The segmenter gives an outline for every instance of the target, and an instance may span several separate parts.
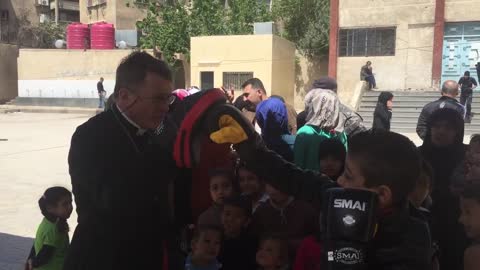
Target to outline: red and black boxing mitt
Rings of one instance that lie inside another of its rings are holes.
[[[216,143],[223,144],[223,143],[236,144],[240,143],[254,137],[255,131],[253,127],[240,111],[232,105],[227,104],[225,95],[223,91],[219,89],[210,89],[198,93],[188,97],[183,100],[183,107],[185,112],[178,131],[174,147],[174,158],[178,167],[182,167],[191,168],[198,164],[201,148],[201,138],[207,136]]]

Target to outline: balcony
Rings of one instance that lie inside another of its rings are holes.
[[[54,0],[50,2],[50,7],[53,11],[55,8],[56,3],[54,2],[59,1],[59,8],[62,10],[75,11],[79,11],[79,2],[72,1],[58,0]]]

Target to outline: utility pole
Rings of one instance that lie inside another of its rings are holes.
[[[58,25],[59,15],[59,1],[61,0],[55,0],[55,24]]]

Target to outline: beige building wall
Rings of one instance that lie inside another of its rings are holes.
[[[480,16],[477,11],[480,4],[480,0],[445,0],[446,4],[445,9],[445,18],[446,22],[457,22],[476,21],[480,21]]]
[[[127,6],[124,1],[118,1],[116,8],[116,28],[121,30],[125,29],[126,30],[136,29],[136,22],[143,19],[146,15],[145,9],[139,8],[134,5]]]
[[[277,36],[273,36],[272,53],[272,80],[271,84],[272,93],[284,97],[285,101],[290,104],[294,104],[295,70],[295,45],[291,42]]]
[[[19,80],[95,80],[103,76],[106,80],[115,79],[115,75],[116,69],[121,60],[131,52],[130,50],[66,50],[44,49],[21,49],[18,60],[18,76]]]
[[[223,85],[223,72],[253,72],[254,77],[261,79],[268,93],[271,94],[272,84],[271,85],[272,67],[272,47],[273,39],[271,35],[253,35],[249,36],[223,36],[191,37],[191,56],[190,60],[191,68],[191,72],[190,77],[192,86],[201,86],[200,72],[210,71],[214,71],[214,86],[218,87]]]
[[[376,76],[378,87],[386,90],[409,89],[422,89],[431,87],[431,77],[433,50],[433,36],[435,0],[374,0],[341,0],[340,5],[340,15],[339,24],[340,28],[396,27],[396,47],[394,56],[370,57],[339,57],[338,61],[337,76],[339,87],[339,95],[343,102],[349,103],[353,92],[360,79],[360,68],[368,60],[372,61],[374,72]]]
[[[87,6],[87,0],[80,0],[79,9],[80,7],[80,22],[86,24],[90,24],[103,21],[116,25],[116,10],[117,0],[108,0],[104,3],[95,5],[90,7]],[[92,0],[93,3],[100,3],[99,0]]]
[[[87,1],[80,0],[80,21],[86,24],[90,24],[103,21],[114,24],[116,29],[123,30],[127,30],[136,29],[136,22],[143,19],[146,14],[145,10],[136,6],[136,5],[131,4],[127,6],[127,3],[134,1],[116,0],[106,0],[106,3],[101,4],[87,8]],[[100,0],[91,0],[95,2]]]
[[[310,59],[305,57],[301,55],[299,51],[296,51],[295,72],[295,87],[294,106],[297,111],[303,111],[305,106],[304,101],[305,96],[312,88],[313,81],[328,75],[328,58],[327,56],[317,59]]]
[[[4,44],[0,44],[0,83],[0,104],[15,98],[18,96],[18,87],[17,60],[18,50],[17,46]]]

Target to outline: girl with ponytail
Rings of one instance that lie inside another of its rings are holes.
[[[39,207],[44,218],[38,227],[35,240],[27,262],[26,269],[30,270],[34,269],[49,270],[61,270],[69,243],[69,238],[68,234],[69,228],[67,221],[71,214],[73,209],[72,204],[72,196],[70,191],[62,187],[52,187],[47,189],[38,201]]]

